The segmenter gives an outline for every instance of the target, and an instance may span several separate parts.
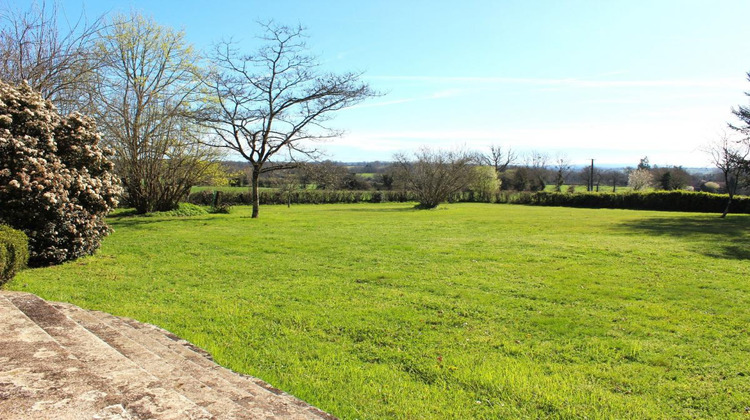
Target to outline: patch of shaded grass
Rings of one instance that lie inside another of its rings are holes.
[[[745,247],[750,237],[750,216],[735,216],[723,221],[711,215],[474,204],[458,204],[420,212],[410,203],[263,207],[260,219],[250,219],[250,208],[236,207],[232,214],[190,217],[110,218],[115,230],[97,255],[60,266],[23,271],[8,287],[160,325],[210,351],[222,365],[260,377],[342,418],[741,418],[750,402],[749,367],[750,269],[745,258],[730,258],[728,249]]]

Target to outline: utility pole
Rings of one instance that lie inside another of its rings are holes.
[[[594,187],[594,159],[591,159],[590,173],[590,177],[589,181],[588,190],[589,192],[593,191]]]

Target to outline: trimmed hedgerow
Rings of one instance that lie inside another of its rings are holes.
[[[418,198],[414,193],[406,191],[360,191],[338,190],[300,190],[291,192],[273,191],[260,191],[259,200],[261,205],[276,204],[322,204],[345,203],[374,202],[403,202],[414,201]],[[228,205],[242,205],[251,204],[251,198],[249,193],[243,193],[221,192],[221,203]],[[215,194],[211,189],[190,194],[187,201],[193,204],[212,206],[215,199]]]
[[[680,191],[653,191],[651,192],[631,192],[621,193],[589,192],[572,194],[568,193],[548,192],[502,192],[497,195],[497,202],[512,204],[592,208],[606,208],[667,211],[721,213],[726,205],[727,195],[698,192]],[[734,197],[730,211],[734,213],[750,213],[750,197]]]
[[[16,273],[26,266],[29,257],[28,244],[28,238],[23,232],[16,230],[4,225],[0,225],[0,286],[13,278]]]

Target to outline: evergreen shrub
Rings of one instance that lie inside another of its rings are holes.
[[[28,238],[23,232],[16,230],[4,225],[0,225],[0,286],[13,278],[16,273],[26,266],[29,257],[28,244]]]

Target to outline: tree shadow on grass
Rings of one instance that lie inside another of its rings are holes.
[[[163,217],[159,216],[137,215],[127,213],[129,214],[120,214],[108,216],[107,220],[112,227],[132,227],[136,228],[159,223],[186,222],[192,222],[207,221],[211,219],[204,216],[165,216]]]
[[[645,233],[649,235],[660,236],[669,236],[688,239],[697,242],[701,242],[699,252],[711,257],[744,260],[750,260],[750,217],[742,215],[734,216],[730,215],[724,219],[714,216],[661,217],[635,220],[620,224],[619,227],[637,234]]]

